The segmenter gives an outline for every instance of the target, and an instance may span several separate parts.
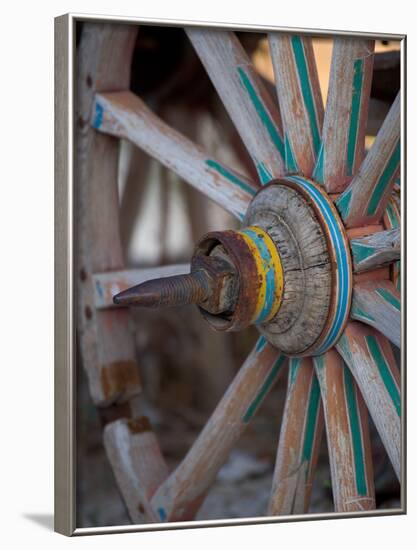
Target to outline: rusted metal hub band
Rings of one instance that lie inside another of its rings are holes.
[[[220,251],[230,259],[236,269],[237,281],[235,304],[232,311],[218,315],[213,315],[200,305],[200,310],[203,315],[216,330],[233,331],[241,330],[252,324],[256,324],[266,322],[275,316],[281,304],[284,281],[282,267],[278,251],[269,235],[259,227],[248,227],[238,231],[230,230],[210,233],[201,239],[197,245],[192,261],[192,267],[199,262],[200,256],[210,256]]]

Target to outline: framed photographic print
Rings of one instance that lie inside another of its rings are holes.
[[[220,26],[205,23],[66,15],[55,20],[56,150],[56,220],[55,529],[65,535],[405,513],[404,404],[404,270],[401,266],[401,215],[405,210],[404,123],[405,36],[270,27]]]

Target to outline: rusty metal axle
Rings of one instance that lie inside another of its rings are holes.
[[[178,306],[190,304],[197,304],[213,314],[217,314],[231,308],[233,304],[236,274],[233,264],[222,256],[216,255],[207,257],[203,255],[192,259],[191,273],[150,280],[130,288],[114,296],[113,300],[115,304],[123,306],[132,306],[154,308]]]
[[[113,299],[114,303],[118,305],[154,308],[177,306],[203,302],[207,299],[210,289],[210,281],[206,272],[202,270],[198,270],[189,274],[178,275],[151,280],[145,282],[130,288],[116,295]]]

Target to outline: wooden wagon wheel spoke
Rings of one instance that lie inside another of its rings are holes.
[[[400,348],[401,342],[401,311],[400,294],[391,281],[370,281],[366,282],[354,284],[351,317],[356,320],[372,326],[387,337],[391,342]]]
[[[258,172],[261,183],[265,183],[274,178],[283,175],[285,170],[285,152],[279,111],[269,96],[250,60],[236,36],[231,32],[189,28],[187,33],[233,122],[252,158]]]
[[[401,420],[400,375],[395,361],[390,343],[384,336],[370,327],[357,322],[350,322],[337,345],[338,350],[351,370],[358,385],[396,473],[400,479],[401,455]]]
[[[377,136],[358,173],[349,186],[337,200],[337,206],[347,227],[354,227],[362,225],[368,225],[379,221],[383,215],[400,168],[400,116],[401,112],[400,105],[400,94],[399,92]]]
[[[174,521],[192,519],[199,507],[220,468],[226,460],[233,446],[252,418],[263,400],[283,370],[286,358],[261,337],[252,352],[248,357],[199,436],[181,463],[155,493],[151,503],[162,521]]]
[[[166,124],[158,117],[149,110],[142,100],[130,92],[125,92],[97,95],[92,113],[92,125],[98,131],[121,138],[127,139],[151,155],[186,181],[241,220],[249,202],[257,190],[257,185],[214,159],[187,138]]]
[[[388,229],[399,229],[401,223],[400,216],[399,193],[395,190],[395,186],[398,186],[398,183],[395,183],[394,186],[393,196],[391,196],[387,204],[384,214],[383,218],[384,226]],[[391,279],[399,293],[401,289],[401,261],[399,260],[391,265]]]
[[[329,193],[341,192],[348,184],[357,171],[363,159],[365,142],[365,133],[372,76],[374,43],[370,41],[356,39],[336,38],[334,41],[328,94],[324,118],[321,147],[314,173],[314,179],[324,185]]]
[[[323,119],[323,104],[311,38],[276,33],[270,33],[269,38],[269,43],[275,78],[277,93],[284,127],[286,172],[301,173],[309,178],[312,174],[320,148]]]
[[[313,481],[323,429],[323,413],[318,382],[314,372],[311,358],[298,359],[290,358],[289,365],[288,384],[275,465],[272,488],[268,511],[268,515],[282,515],[307,513],[309,506]]]
[[[375,495],[367,410],[357,386],[349,370],[345,365],[343,360],[334,349],[323,355],[314,358],[315,369],[320,383],[320,388],[323,402],[332,484],[335,512],[345,512],[371,510],[375,508]]]
[[[159,520],[151,506],[151,497],[155,491],[168,476],[168,468],[162,456],[157,438],[151,429],[150,423],[146,417],[140,417],[129,419],[120,419],[108,424],[104,430],[104,443],[108,457],[118,484],[128,508],[131,519],[138,524],[145,521],[154,522]]]
[[[368,236],[355,239],[351,239],[350,244],[352,255],[354,273],[358,273],[375,269],[387,264],[390,264],[399,259],[401,252],[401,246],[400,229],[398,228],[374,233]]]

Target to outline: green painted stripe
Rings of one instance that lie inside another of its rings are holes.
[[[374,247],[359,243],[353,239],[350,244],[351,244],[351,248],[355,264],[356,263],[360,263],[373,255],[376,251]]]
[[[366,313],[356,305],[353,305],[351,309],[351,317],[356,318],[354,319],[361,320],[370,321],[372,324],[375,323],[375,319],[370,315]]]
[[[285,137],[285,162],[287,173],[298,173],[299,169],[298,170],[298,165],[292,150],[290,142],[288,138],[288,134]]]
[[[245,423],[249,422],[254,415],[257,409],[263,400],[276,378],[279,373],[284,362],[286,358],[284,355],[280,355],[265,380],[258,393],[247,409],[242,419],[243,422]]]
[[[337,200],[335,204],[343,220],[346,220],[349,214],[352,195],[352,190],[353,189],[349,188],[347,190],[342,193],[342,194]]]
[[[370,198],[367,209],[367,215],[374,215],[380,203],[380,201],[387,187],[391,181],[398,167],[400,161],[401,151],[400,144],[399,139],[390,158],[384,169],[384,170],[377,183]]]
[[[303,43],[301,37],[297,36],[293,36],[291,39],[293,51],[294,55],[304,103],[307,110],[308,114],[313,142],[313,146],[316,157],[318,156],[321,141],[320,132],[318,125],[317,114],[315,108],[314,97],[312,92],[307,63]]]
[[[314,374],[312,381],[310,392],[310,398],[307,413],[307,418],[304,437],[304,442],[302,456],[303,454],[303,460],[311,461],[312,452],[314,444],[314,439],[320,402],[320,389],[317,377]]]
[[[369,352],[374,360],[386,388],[396,409],[398,416],[401,414],[401,401],[399,392],[389,367],[380,348],[379,343],[373,335],[367,335],[365,338]]]
[[[208,167],[217,171],[221,175],[232,183],[237,185],[243,190],[252,196],[256,195],[256,190],[252,188],[249,184],[242,180],[235,174],[229,171],[223,166],[217,162],[211,159],[204,161]]]
[[[357,59],[354,63],[354,73],[352,87],[352,94],[351,109],[347,149],[347,175],[352,176],[353,174],[354,164],[357,146],[357,137],[359,125],[360,109],[364,74],[363,67],[363,59]]]
[[[295,382],[299,368],[301,364],[301,359],[297,358],[290,358],[289,363],[289,381],[291,385]]]
[[[386,289],[382,288],[377,288],[376,293],[382,297],[385,300],[390,303],[393,307],[399,311],[400,311],[400,301],[390,292]]]
[[[355,473],[356,487],[358,494],[363,496],[367,495],[367,486],[364,451],[361,434],[361,427],[359,417],[358,406],[355,393],[353,378],[347,366],[344,366],[344,382],[348,411],[351,436],[355,469]]]
[[[313,178],[317,183],[324,184],[324,163],[325,151],[324,142],[321,143],[316,163],[313,173]]]
[[[260,180],[263,185],[267,183],[273,179],[271,172],[269,171],[263,162],[260,162],[256,164],[258,175],[259,173]]]
[[[283,141],[273,121],[266,110],[264,105],[253,85],[248,75],[242,67],[238,67],[237,69],[241,83],[245,88],[258,115],[266,129],[271,139],[284,161],[285,158],[285,150]]]

